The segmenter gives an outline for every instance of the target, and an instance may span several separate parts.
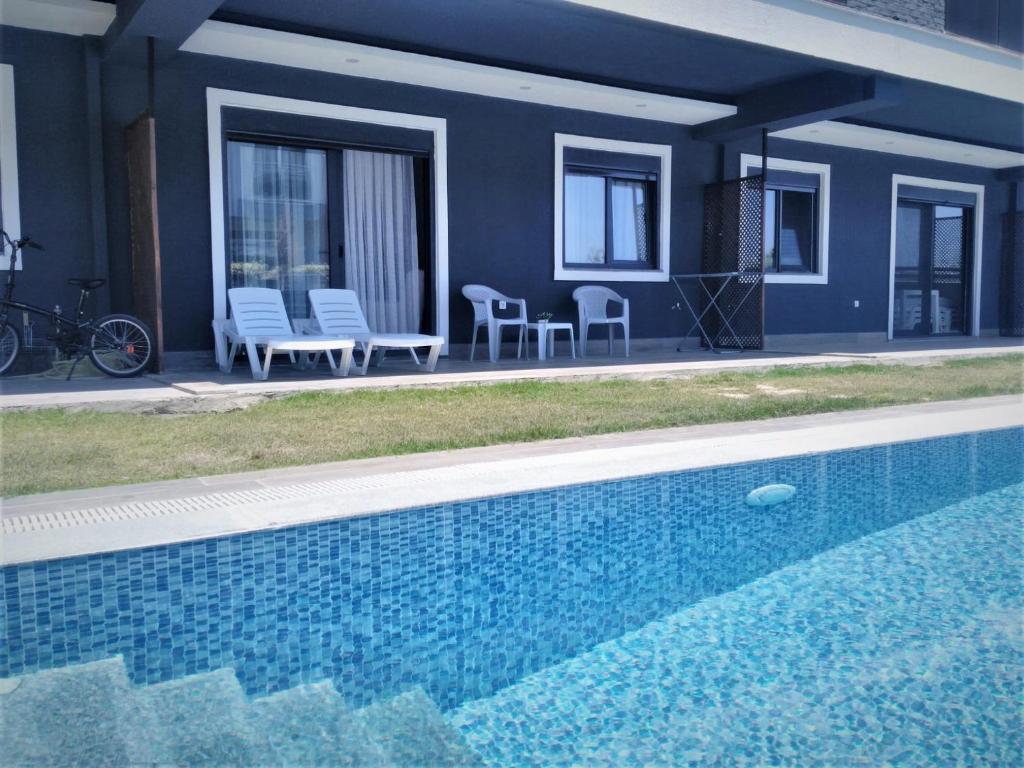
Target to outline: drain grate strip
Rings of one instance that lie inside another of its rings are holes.
[[[0,517],[0,532],[7,534],[25,533],[130,520],[209,511],[262,503],[302,500],[326,496],[366,492],[377,489],[445,482],[447,476],[457,476],[462,479],[493,477],[493,469],[483,465],[476,469],[463,466],[375,475],[365,477],[318,481],[289,485],[220,492],[161,500],[125,502],[121,504],[55,512]]]

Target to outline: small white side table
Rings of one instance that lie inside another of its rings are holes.
[[[576,359],[574,329],[571,322],[559,322],[544,321],[527,324],[527,354],[529,346],[529,334],[531,330],[535,331],[537,338],[538,360],[547,360],[547,351],[549,347],[554,353],[554,335],[555,331],[567,330],[570,338],[570,347],[573,359]]]

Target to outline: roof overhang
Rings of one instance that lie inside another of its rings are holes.
[[[0,0],[0,24],[42,31],[73,35],[90,35],[103,36],[114,20],[117,11],[113,4],[86,0]]]
[[[1024,165],[1024,153],[958,142],[836,121],[826,121],[780,130],[770,134],[774,137],[799,141],[887,153],[993,169],[1001,169],[1015,166]]]
[[[1024,58],[1009,51],[847,9],[838,5],[807,0],[656,0],[564,0],[575,5],[814,57],[824,61],[871,69],[878,72],[937,84],[1024,104]]]
[[[307,69],[354,77],[366,78],[572,109],[578,109],[641,119],[662,121],[689,126],[735,114],[736,106],[604,85],[328,39],[216,21],[207,21],[182,46],[182,51]]]

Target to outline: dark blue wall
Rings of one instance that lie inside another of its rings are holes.
[[[451,341],[468,341],[471,314],[459,291],[466,282],[483,282],[529,301],[531,314],[547,309],[564,318],[575,317],[570,295],[576,283],[553,282],[553,134],[557,132],[670,144],[673,148],[672,270],[695,271],[699,263],[703,185],[718,177],[718,147],[689,139],[683,127],[300,70],[180,53],[160,68],[156,78],[158,168],[166,346],[172,351],[211,349],[212,283],[210,256],[205,90],[208,86],[445,117],[448,121]],[[772,139],[771,155],[832,164],[829,285],[769,286],[767,312],[769,333],[884,332],[887,324],[891,173],[897,173],[986,184],[982,328],[996,327],[1000,219],[1009,193],[988,170]],[[65,277],[91,269],[85,90],[82,43],[77,38],[5,29],[1,58],[16,67],[23,228],[51,245],[43,266],[27,268],[25,275],[37,298],[46,299]],[[113,309],[130,309],[131,285],[123,129],[146,105],[146,73],[141,67],[103,67],[104,150]],[[667,283],[609,283],[632,300],[634,337],[673,337],[685,331],[683,315],[670,309],[676,297]],[[726,147],[726,174],[737,174],[739,152],[760,153],[759,142],[753,140]]]
[[[484,281],[511,295],[527,297],[531,313],[547,309],[567,318],[575,311],[569,296],[576,283],[553,282],[553,134],[557,132],[672,144],[673,153],[672,271],[692,271],[699,263],[702,186],[717,177],[717,149],[711,144],[690,141],[681,127],[636,120],[195,55],[181,55],[160,72],[157,89],[161,218],[166,290],[191,297],[185,302],[165,302],[170,349],[191,349],[209,346],[210,281],[206,177],[205,86],[211,86],[445,117],[448,121],[451,341],[466,342],[471,324],[469,306],[459,295],[462,284]],[[998,219],[1006,200],[990,171],[897,156],[772,140],[772,154],[832,164],[830,270],[829,285],[769,286],[767,311],[769,333],[882,332],[887,327],[891,173],[896,173],[987,184],[982,328],[995,327],[998,271]],[[669,309],[675,300],[672,286],[662,283],[609,283],[631,299],[635,337],[671,337],[685,331],[682,315]],[[737,173],[739,151],[759,152],[758,141],[728,147],[730,173]],[[181,259],[173,264],[166,256],[173,250]]]
[[[185,350],[211,347],[209,321],[212,312],[208,201],[205,88],[209,86],[445,117],[448,121],[450,324],[452,342],[467,342],[471,325],[471,309],[459,292],[464,283],[485,282],[509,294],[528,298],[531,314],[546,309],[566,318],[574,317],[575,307],[570,297],[576,283],[553,282],[553,194],[554,132],[673,144],[674,163],[672,254],[674,269],[694,268],[699,255],[701,186],[717,173],[717,152],[712,145],[691,142],[682,127],[358,79],[194,55],[180,55],[162,69],[157,79],[158,168],[162,257],[164,266],[165,322],[169,350]],[[682,317],[669,309],[674,302],[672,287],[665,283],[614,284],[634,301],[634,336],[669,337],[682,332]]]
[[[107,215],[108,245],[112,308],[116,311],[131,311],[132,303],[129,214],[126,149],[124,137],[125,128],[147,108],[146,70],[142,67],[111,66],[105,65],[102,70],[103,88],[102,95],[104,168]],[[177,303],[174,294],[168,293],[164,284],[164,299],[165,319],[164,326],[165,348],[172,349],[175,329],[167,327],[166,312],[168,304]],[[161,257],[166,270],[167,259],[176,260],[178,255],[173,252]]]
[[[1007,184],[996,182],[994,171],[876,152],[869,152],[770,138],[769,153],[774,157],[823,163],[831,165],[829,277],[828,285],[768,285],[766,319],[768,333],[855,332],[882,332],[887,331],[891,205],[891,176],[897,174],[985,185],[985,217],[983,233],[981,329],[997,327],[1001,218],[1007,207]],[[761,154],[759,139],[728,145],[729,173],[739,174],[740,153]],[[860,301],[859,309],[852,306],[855,299]]]
[[[84,51],[82,39],[68,36],[0,27],[0,62],[13,65],[18,146],[21,231],[46,245],[46,252],[28,251],[23,260],[23,270],[18,273],[18,298],[50,307],[57,303],[68,307],[78,296],[66,283],[66,277],[91,275],[93,268],[92,233],[90,215],[89,158]]]

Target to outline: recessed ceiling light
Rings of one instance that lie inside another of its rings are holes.
[[[344,60],[348,63],[359,63],[360,59],[359,58],[349,57]]]
[[[895,142],[892,140],[888,140],[884,142],[886,146],[887,145],[893,145]]]
[[[532,86],[528,85],[521,85],[519,88],[524,91],[528,91],[532,89]]]
[[[962,155],[966,158],[968,158],[973,157],[973,153],[969,152]]]
[[[635,106],[638,108],[646,108],[647,105],[644,103],[637,103]]]
[[[813,134],[817,134],[820,133],[820,129],[811,129],[810,128],[809,133]]]

